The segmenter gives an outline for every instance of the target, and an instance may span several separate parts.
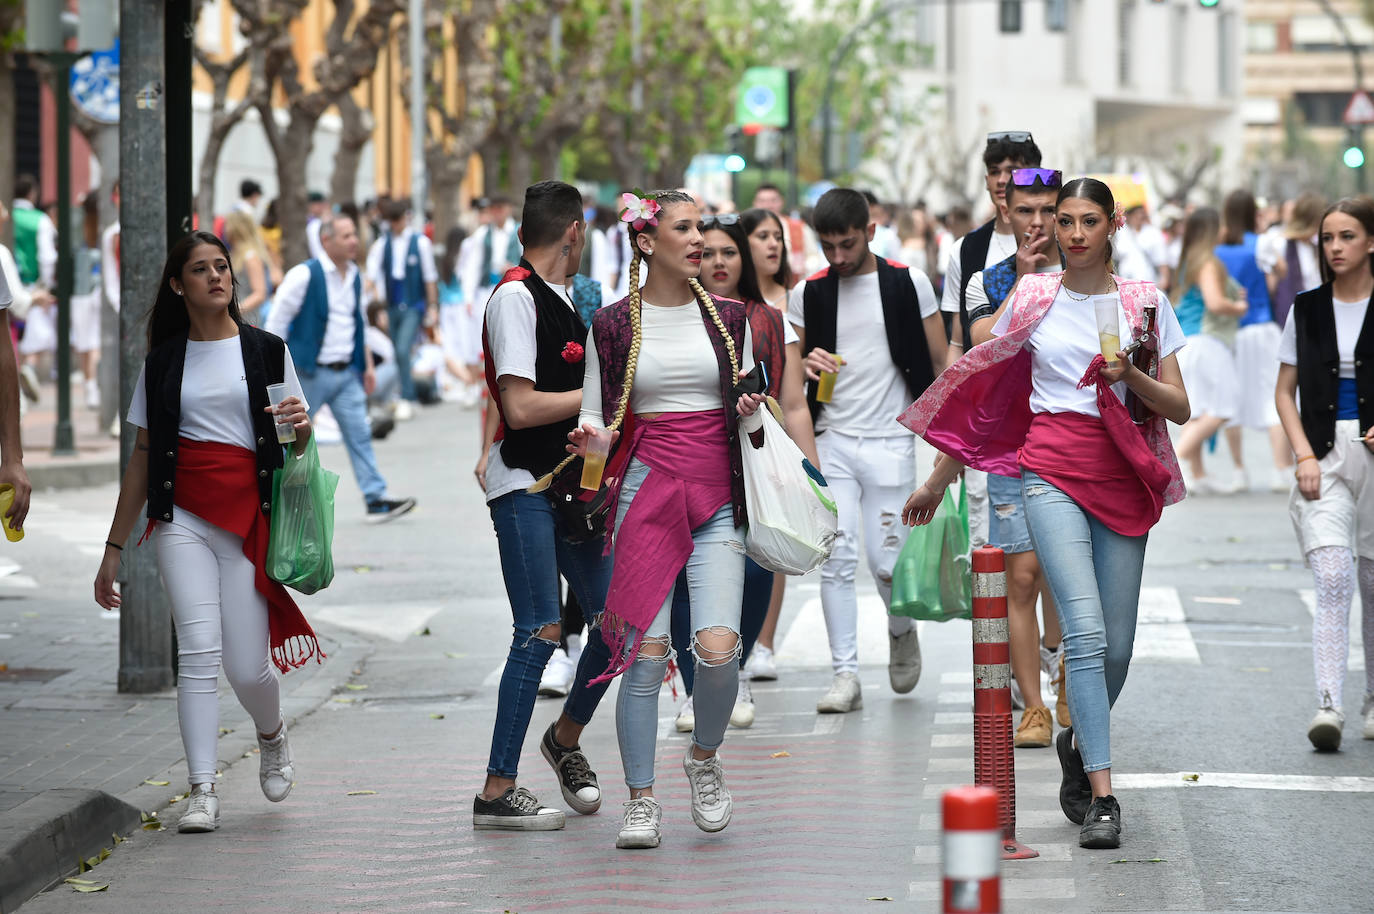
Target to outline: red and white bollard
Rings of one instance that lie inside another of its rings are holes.
[[[942,797],[943,839],[942,843],[943,913],[972,912],[979,914],[1000,914],[1000,878],[1001,832],[999,817],[999,798],[997,792],[987,787],[967,786],[948,790]]]
[[[1001,549],[985,545],[972,553],[972,608],[974,687],[974,755],[976,784],[994,789],[998,797],[998,811],[1002,834],[1002,859],[1022,859],[1038,857],[1038,852],[1019,843],[1015,836],[1016,799],[1010,683],[1011,677],[1005,567],[1005,556]]]

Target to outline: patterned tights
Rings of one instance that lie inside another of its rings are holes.
[[[1344,547],[1320,547],[1307,554],[1316,584],[1316,608],[1313,627],[1313,649],[1318,705],[1324,704],[1328,696],[1333,708],[1340,710],[1342,706],[1342,690],[1349,648],[1349,615],[1357,578],[1362,604],[1362,632],[1365,655],[1366,694],[1374,694],[1374,559],[1359,557],[1357,574],[1351,550]]]

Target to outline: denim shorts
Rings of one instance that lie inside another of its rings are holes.
[[[1003,476],[987,473],[989,525],[988,543],[1001,549],[1008,554],[1025,553],[1033,550],[1025,514],[1021,478]]]

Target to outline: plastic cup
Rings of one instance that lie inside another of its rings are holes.
[[[280,445],[296,441],[296,431],[293,424],[280,416],[275,416],[275,423],[277,440]],[[267,395],[270,405],[276,408],[289,394],[288,385],[284,383],[267,385]]]
[[[816,401],[820,403],[829,403],[832,398],[838,372],[820,371],[816,394]],[[832,356],[840,365],[844,365],[844,359],[836,353]]]
[[[1100,341],[1100,352],[1110,368],[1120,364],[1116,354],[1121,350],[1118,305],[1115,298],[1099,297],[1094,301],[1095,318]]]
[[[6,516],[12,505],[14,496],[13,486],[9,484],[0,484],[0,517],[5,537],[11,542],[22,540],[25,534],[22,529],[16,530],[12,525],[12,519]]]
[[[610,435],[603,431],[588,435],[580,486],[586,490],[599,490],[610,448]]]

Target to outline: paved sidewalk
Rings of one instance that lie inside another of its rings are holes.
[[[86,487],[117,480],[119,473],[119,439],[109,435],[109,429],[99,428],[99,411],[86,408],[82,384],[73,383],[71,417],[76,456],[56,457],[52,455],[57,417],[55,383],[41,384],[39,402],[26,402],[26,411],[21,421],[21,438],[25,451],[25,466],[35,491]]]

